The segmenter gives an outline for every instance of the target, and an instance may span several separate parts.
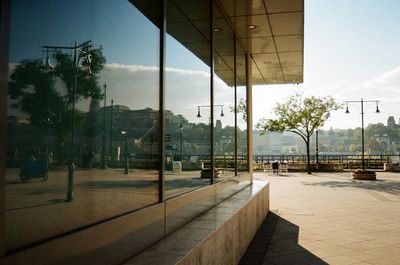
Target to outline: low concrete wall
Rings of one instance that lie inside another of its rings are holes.
[[[142,264],[160,264],[167,265],[171,264],[190,265],[201,265],[208,264],[229,265],[238,264],[240,260],[268,212],[269,208],[269,182],[255,180],[253,185],[241,191],[194,220],[152,247],[128,261],[125,265]]]
[[[328,172],[339,172],[343,171],[344,167],[344,164],[334,163],[321,163],[317,166],[315,163],[311,163],[311,169],[314,173],[315,171]],[[306,172],[307,168],[307,164],[305,163],[296,162],[294,163],[292,162],[287,164],[288,166],[288,171],[291,172]],[[263,164],[254,164],[254,167],[255,171],[263,171]]]
[[[400,165],[396,164],[398,165],[388,163],[384,163],[384,171],[389,172],[400,172]]]
[[[311,166],[311,170],[313,171],[332,172],[339,172],[343,171],[343,164],[325,163],[321,163],[317,165],[314,163],[312,163]],[[288,166],[289,171],[296,172],[305,172],[307,169],[307,164],[305,163],[289,163]]]

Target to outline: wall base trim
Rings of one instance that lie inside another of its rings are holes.
[[[269,210],[269,183],[265,181],[254,180],[254,183],[200,216],[156,244],[124,263],[126,265],[149,264],[191,264],[238,264],[241,258],[267,214]]]

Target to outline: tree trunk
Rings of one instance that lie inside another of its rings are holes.
[[[310,174],[311,174],[310,156],[310,138],[308,135],[306,143],[307,159],[307,173]]]

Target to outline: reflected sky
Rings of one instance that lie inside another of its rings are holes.
[[[158,109],[158,100],[145,100],[154,97],[154,87],[158,87],[159,41],[159,30],[128,1],[108,1],[104,0],[90,1],[82,1],[74,0],[66,2],[49,0],[41,1],[22,0],[13,2],[12,13],[10,47],[10,62],[11,66],[25,59],[45,59],[41,45],[72,46],[76,40],[79,44],[90,39],[95,47],[101,46],[107,62],[99,78],[100,85],[107,81],[108,88],[107,95],[108,100],[107,106],[113,98],[115,104],[128,106],[132,109],[142,109],[147,107]],[[168,107],[176,114],[182,114],[191,122],[208,122],[207,109],[201,119],[196,118],[197,112],[197,105],[209,105],[209,102],[198,102],[198,97],[205,94],[204,87],[209,87],[209,67],[168,34],[166,49],[168,55],[167,68],[167,78],[171,79],[170,84],[176,84],[174,80],[180,80],[180,87],[184,86],[191,87],[188,95],[178,93],[178,86],[170,85],[169,90],[169,95],[174,95],[174,98],[186,98],[185,102],[179,99]],[[223,81],[216,77],[215,88],[215,100],[220,104],[225,104],[225,116],[223,124],[232,124],[233,115],[229,115],[229,107],[233,104],[230,95],[233,88],[226,85]],[[77,104],[78,110],[89,111],[89,101],[83,100]]]
[[[71,46],[75,41],[82,42],[92,40],[93,45],[97,47],[101,45],[108,63],[116,63],[128,65],[154,66],[158,64],[158,53],[147,52],[149,43],[158,44],[159,30],[128,1],[110,1],[104,0],[88,1],[72,0],[67,2],[50,0],[39,1],[27,0],[21,0],[12,2],[10,61],[15,63],[27,58],[41,58],[42,54],[41,46],[46,45]],[[176,60],[170,62],[169,66],[174,68],[204,70],[203,64],[196,61],[181,60],[180,58],[189,58],[190,51],[186,50],[182,54],[182,49],[178,49],[181,44],[169,36],[169,44],[168,51]]]
[[[87,1],[72,0],[67,2],[48,0],[43,1],[23,0],[13,2],[12,10],[11,51],[11,63],[28,58],[36,58],[41,56],[41,45],[59,45],[64,46],[73,45],[73,41],[82,42],[91,39],[95,46],[102,45],[104,54],[108,62],[116,62],[124,64],[137,64],[151,66],[148,62],[157,62],[157,54],[147,53],[142,52],[149,42],[154,42],[158,31],[144,16],[139,14],[136,8],[127,1],[109,1],[105,0]],[[130,48],[134,42],[135,50]]]

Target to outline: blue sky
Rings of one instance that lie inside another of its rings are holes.
[[[391,70],[400,65],[400,28],[400,1],[396,0],[338,0],[332,1],[322,0],[306,0],[305,5],[305,79],[308,84],[325,85],[333,83],[345,83],[362,82],[381,73]]]
[[[316,95],[320,96],[331,95],[341,102],[345,100],[375,99],[380,100],[382,113],[377,116],[374,112],[375,108],[374,104],[365,104],[365,124],[380,122],[386,123],[388,115],[393,115],[398,123],[400,115],[400,0],[337,0],[333,1],[323,0],[305,0],[305,18],[304,83],[299,85],[259,86],[254,87],[254,116],[255,122],[262,117],[272,117],[271,109],[277,102],[297,92],[301,92],[307,95]],[[361,126],[360,106],[351,104],[350,109],[351,115],[344,115],[342,111],[334,112],[324,128],[353,128]]]

